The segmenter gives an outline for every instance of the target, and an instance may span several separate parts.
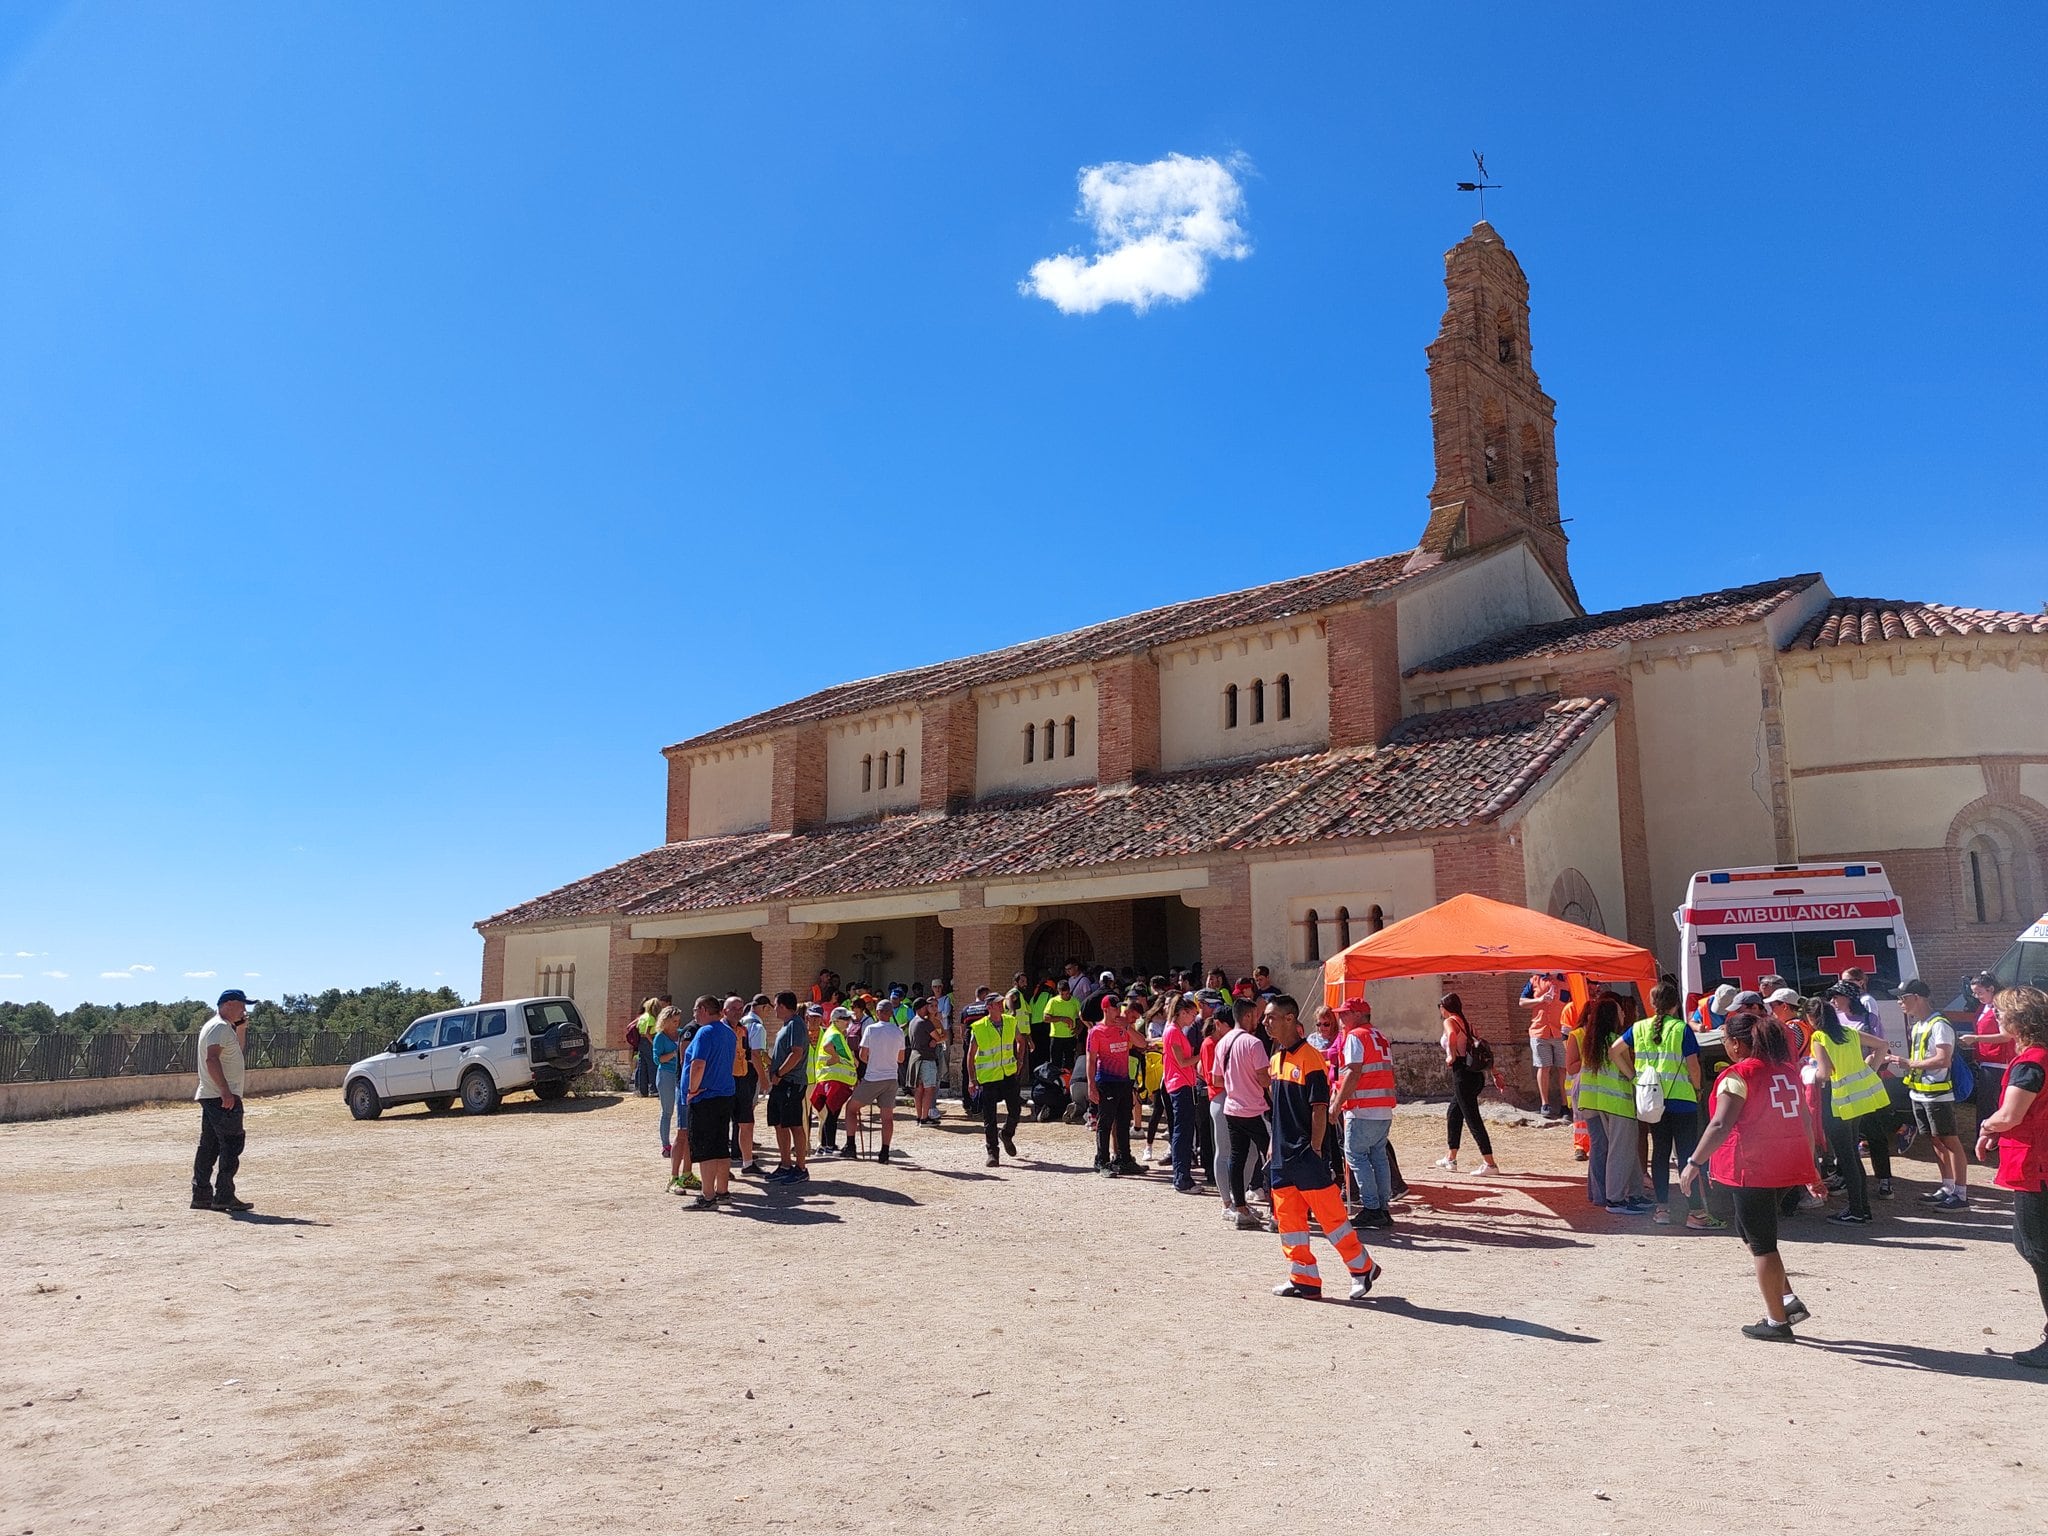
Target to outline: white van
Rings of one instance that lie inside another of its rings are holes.
[[[2048,990],[2048,913],[2044,915],[2020,934],[2001,959],[1987,968],[1996,980],[2000,988],[2027,986]],[[1950,1006],[1951,1019],[1974,1014],[1978,1005],[1966,988]]]
[[[1674,914],[1681,936],[1681,981],[1688,1004],[1725,982],[1753,990],[1766,975],[1779,975],[1804,996],[1826,992],[1847,968],[1863,969],[1888,1039],[1902,1049],[1907,1036],[1903,1015],[1893,996],[1899,983],[1919,973],[1899,900],[1880,864],[1787,864],[1700,872],[1690,878],[1685,905]]]
[[[384,1051],[352,1065],[346,1074],[343,1096],[355,1120],[373,1120],[395,1103],[424,1102],[432,1113],[448,1109],[458,1098],[468,1114],[488,1114],[496,1109],[504,1093],[530,1087],[543,1102],[564,1098],[576,1077],[590,1070],[588,1035],[573,1001],[561,996],[476,1004],[419,1018]]]

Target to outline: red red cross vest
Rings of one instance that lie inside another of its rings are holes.
[[[1394,1070],[1388,1043],[1384,1037],[1369,1025],[1359,1025],[1344,1032],[1345,1040],[1357,1039],[1361,1045],[1364,1063],[1356,1085],[1350,1095],[1337,1107],[1342,1111],[1395,1107],[1396,1100]]]
[[[2048,1187],[2048,1091],[2037,1094],[2019,1125],[1999,1137],[1999,1159],[1996,1184],[2015,1191],[2040,1191]],[[2018,1053],[2008,1070],[2022,1063],[2034,1063],[2048,1071],[2048,1047],[2034,1046]]]
[[[1810,1144],[1799,1114],[1805,1093],[1795,1064],[1768,1062],[1759,1057],[1747,1057],[1729,1067],[1716,1079],[1715,1092],[1729,1077],[1739,1077],[1747,1090],[1739,1116],[1725,1141],[1712,1154],[1710,1165],[1714,1181],[1729,1187],[1787,1188],[1811,1184],[1817,1177]]]

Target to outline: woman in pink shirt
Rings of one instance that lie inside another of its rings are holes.
[[[1230,1149],[1229,1194],[1233,1222],[1242,1230],[1261,1230],[1264,1224],[1248,1208],[1245,1190],[1245,1175],[1252,1147],[1258,1147],[1262,1160],[1270,1157],[1270,1135],[1266,1121],[1269,1054],[1260,1039],[1241,1025],[1232,1028],[1218,1043],[1214,1060],[1224,1087],[1224,1111]]]
[[[1196,1192],[1192,1172],[1196,1143],[1198,1057],[1186,1031],[1200,1011],[1193,996],[1185,993],[1178,996],[1162,1039],[1162,1088],[1168,1104],[1171,1161],[1174,1190],[1185,1193]]]

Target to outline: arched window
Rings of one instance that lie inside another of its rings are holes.
[[[895,770],[895,783],[899,788],[906,782],[906,772],[907,754],[906,749],[899,748],[896,753]]]
[[[877,763],[877,788],[887,788],[890,782],[889,763],[889,754],[885,751],[878,756]]]
[[[1320,943],[1320,926],[1318,912],[1314,909],[1308,909],[1304,915],[1305,933],[1305,961],[1313,963],[1321,960]]]
[[[1507,433],[1504,408],[1498,399],[1487,399],[1482,408],[1484,480],[1489,484],[1495,483],[1500,473],[1505,455]]]
[[[861,768],[861,787],[863,793],[871,792],[874,788],[874,762],[872,754],[863,756]]]
[[[1224,724],[1226,729],[1236,728],[1238,724],[1238,688],[1234,683],[1224,688]]]
[[[1034,742],[1035,736],[1035,726],[1027,723],[1023,730],[1024,738],[1024,763],[1029,764],[1035,760]]]
[[[1547,500],[1541,440],[1533,426],[1523,425],[1520,436],[1520,469],[1524,506],[1535,507],[1547,504]]]
[[[1968,923],[2010,927],[2027,916],[2038,915],[2037,858],[2028,829],[2016,818],[1994,811],[1974,816],[1961,830],[1957,840],[1961,866],[1963,919]]]
[[[1291,718],[1291,680],[1288,674],[1282,674],[1275,680],[1276,700],[1276,719],[1287,720]]]
[[[1495,319],[1497,358],[1501,364],[1512,365],[1517,361],[1518,351],[1513,317],[1506,305],[1497,308]]]
[[[1251,723],[1256,724],[1265,723],[1265,685],[1263,680],[1255,680],[1250,688]]]
[[[1348,948],[1352,943],[1350,914],[1347,906],[1340,906],[1335,915],[1337,942],[1340,950]]]
[[[1063,728],[1064,740],[1064,756],[1072,758],[1076,753],[1077,727],[1076,717],[1070,716],[1065,719]]]
[[[1054,720],[1048,718],[1043,725],[1044,756],[1047,761],[1053,760],[1056,752],[1056,724]]]
[[[1369,909],[1367,920],[1370,932],[1375,934],[1381,932],[1385,927],[1385,919],[1382,907],[1376,903]]]

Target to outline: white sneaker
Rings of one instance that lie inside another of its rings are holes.
[[[1349,1301],[1359,1301],[1367,1298],[1375,1281],[1379,1279],[1384,1271],[1375,1261],[1365,1274],[1354,1277],[1349,1292]]]
[[[1477,1169],[1471,1171],[1471,1176],[1478,1177],[1497,1177],[1502,1175],[1502,1171],[1499,1166],[1491,1161],[1482,1163]]]
[[[1456,1171],[1458,1167],[1455,1157],[1446,1156],[1438,1159],[1431,1165],[1438,1169]]]

